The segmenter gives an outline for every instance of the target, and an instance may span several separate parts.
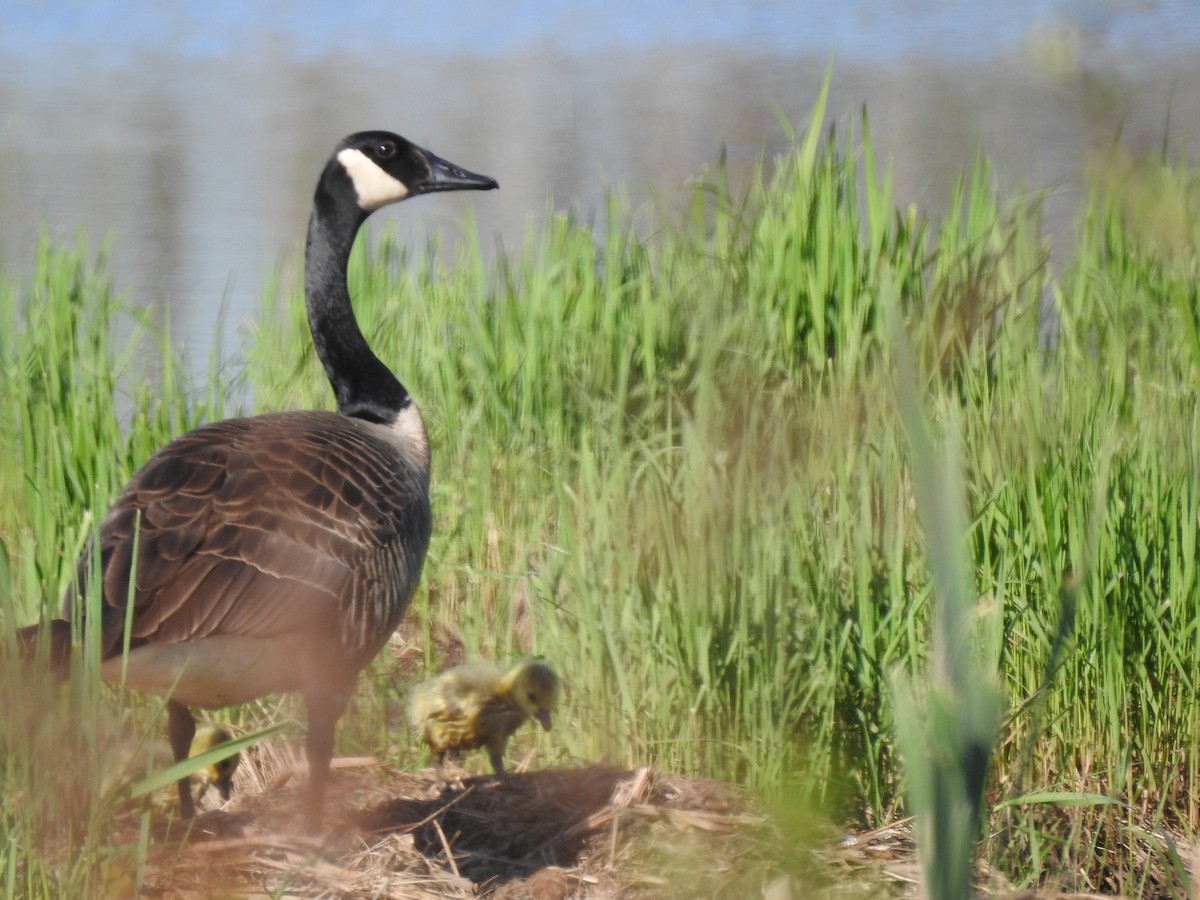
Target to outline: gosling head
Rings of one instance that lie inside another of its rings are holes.
[[[504,678],[509,693],[516,705],[528,715],[535,718],[547,732],[551,727],[551,714],[561,692],[560,680],[554,670],[546,662],[536,660],[525,662],[515,667]]]
[[[205,785],[211,785],[216,787],[224,801],[229,801],[232,791],[232,778],[240,763],[240,753],[236,753],[208,766],[193,775],[193,779]],[[189,756],[193,757],[232,740],[232,736],[223,728],[213,725],[198,727],[190,749]]]

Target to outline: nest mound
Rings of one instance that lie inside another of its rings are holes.
[[[286,776],[259,793],[244,793],[222,810],[201,814],[184,836],[160,830],[142,875],[142,894],[166,897],[456,898],[486,896],[504,900],[621,897],[762,895],[783,878],[767,847],[779,848],[765,818],[751,811],[749,799],[734,786],[719,782],[657,775],[649,767],[633,770],[596,766],[464,779],[460,785],[439,786],[431,773],[406,773],[360,762],[348,772],[344,766],[331,794],[325,833],[317,839],[299,834],[301,787]]]

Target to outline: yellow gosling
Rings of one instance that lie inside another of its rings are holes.
[[[199,785],[200,789],[196,797],[197,802],[202,798],[209,787],[216,787],[223,801],[228,801],[232,794],[232,778],[240,763],[240,753],[236,753],[191,774],[190,778],[193,785]],[[197,756],[231,740],[232,736],[224,729],[215,725],[205,725],[198,727],[190,747],[189,758]]]
[[[411,692],[408,712],[410,722],[434,753],[435,766],[439,780],[445,782],[444,762],[447,753],[486,747],[493,770],[498,776],[504,773],[503,756],[509,739],[526,720],[534,717],[547,732],[551,727],[551,714],[561,692],[560,680],[552,668],[542,660],[522,662],[506,672],[490,664],[478,663],[460,665],[416,686]]]

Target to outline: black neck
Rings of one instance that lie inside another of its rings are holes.
[[[337,179],[346,177],[342,171],[327,172],[317,189],[308,231],[305,264],[305,284],[308,320],[317,354],[323,364],[336,397],[338,412],[376,422],[391,422],[410,401],[408,393],[401,383],[370,349],[355,318],[349,295],[346,278],[350,254],[356,234],[368,215],[345,193],[350,183],[330,183],[330,175]]]

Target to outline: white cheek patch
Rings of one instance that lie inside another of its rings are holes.
[[[398,202],[408,196],[409,191],[403,183],[383,170],[358,149],[348,148],[337,153],[337,158],[348,174],[356,190],[359,206],[369,212],[391,203]]]

